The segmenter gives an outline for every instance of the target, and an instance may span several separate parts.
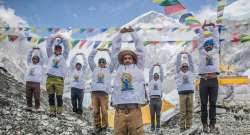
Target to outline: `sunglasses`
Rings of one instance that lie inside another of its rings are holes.
[[[99,64],[106,64],[106,62],[104,61],[100,61]]]
[[[184,69],[188,69],[188,66],[183,66],[180,68]]]

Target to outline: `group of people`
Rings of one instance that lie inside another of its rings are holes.
[[[88,64],[92,72],[91,83],[91,96],[93,112],[93,123],[96,133],[105,132],[108,127],[108,108],[110,104],[115,109],[114,130],[115,135],[144,135],[141,107],[149,103],[151,118],[151,132],[160,132],[160,123],[163,89],[163,82],[164,78],[163,67],[158,63],[154,64],[149,72],[149,79],[148,92],[145,87],[144,74],[145,63],[144,56],[145,55],[143,43],[132,27],[122,28],[112,41],[112,52],[108,49],[93,49],[90,53],[87,62],[84,53],[76,53],[70,61],[70,67],[67,67],[66,61],[69,53],[68,42],[62,36],[58,35],[50,38],[46,47],[48,60],[46,69],[42,68],[45,62],[43,57],[42,52],[39,48],[33,48],[29,53],[27,62],[29,66],[25,75],[26,83],[27,110],[32,110],[32,101],[33,95],[35,100],[35,110],[40,111],[40,86],[42,82],[44,74],[46,74],[46,89],[48,94],[49,112],[52,117],[63,112],[63,102],[62,98],[66,73],[70,73],[71,99],[74,113],[82,114],[82,105],[85,86],[85,76]],[[199,66],[201,109],[201,118],[205,133],[206,131],[215,129],[216,117],[216,108],[215,108],[218,92],[218,84],[217,75],[219,74],[218,65],[218,40],[216,26],[209,24],[204,24],[203,30],[200,35],[199,40],[199,57],[200,61]],[[177,54],[176,67],[176,80],[177,88],[180,98],[180,131],[182,132],[192,127],[194,80],[195,79],[193,62],[191,53],[184,51]],[[135,50],[122,48],[123,39],[124,35],[131,37],[134,44]],[[97,52],[108,52],[110,59],[109,64],[106,58],[102,57],[98,58],[98,64],[94,63]],[[203,37],[203,31],[210,31],[214,33],[209,37]],[[210,121],[209,126],[207,121],[208,113],[207,106],[209,100],[209,117]],[[78,56],[82,57],[82,61],[77,60]],[[160,68],[159,72],[154,72],[156,68]]]

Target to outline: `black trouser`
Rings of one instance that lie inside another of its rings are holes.
[[[201,108],[201,118],[202,124],[207,124],[207,116],[208,118],[207,108],[208,100],[209,102],[209,114],[210,124],[215,124],[216,122],[216,105],[218,94],[218,80],[217,78],[205,79],[201,78],[200,80],[200,84],[199,88],[200,92]]]
[[[73,109],[74,112],[81,111],[82,111],[83,94],[83,89],[80,89],[72,87],[71,90],[71,98]]]
[[[63,103],[62,96],[60,95],[53,94],[49,94],[49,105],[51,106],[55,106],[55,95],[56,95],[57,102],[57,106],[60,107],[64,106],[63,105]]]
[[[156,128],[160,128],[160,117],[161,113],[160,115],[161,112],[162,102],[161,98],[151,98],[150,101],[150,106],[149,104],[150,108],[151,122],[151,128],[155,129],[155,117],[156,119]]]

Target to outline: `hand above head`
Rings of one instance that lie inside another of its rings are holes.
[[[63,35],[61,34],[57,34],[52,37],[53,38],[63,38]]]
[[[126,33],[127,31],[126,27],[125,27],[121,29],[120,32],[121,33]]]
[[[127,28],[125,27],[120,30],[120,33],[124,33],[133,32],[135,30],[130,26]]]
[[[74,55],[84,55],[84,53],[80,52],[79,52]]]
[[[130,25],[129,28],[126,30],[129,32],[134,32],[134,30]]]
[[[207,23],[206,20],[205,20],[202,26],[202,30],[203,29],[206,27],[212,26],[215,27],[215,24],[211,22]]]
[[[158,63],[157,63],[152,66],[162,66]]]
[[[109,49],[107,48],[97,48],[97,51],[105,51],[109,52]]]
[[[40,48],[38,47],[33,47],[33,50],[37,50],[35,49],[40,50]]]

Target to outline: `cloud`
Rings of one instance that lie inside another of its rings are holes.
[[[27,22],[22,18],[16,15],[15,14],[15,10],[14,10],[10,8],[6,8],[2,6],[0,6],[0,19],[7,23],[9,26],[13,27],[17,27],[21,25],[27,25]]]
[[[195,14],[195,15],[197,18],[198,19],[202,22],[204,22],[204,20],[209,20],[213,19],[212,20],[216,19],[217,13],[216,8],[215,8],[210,5],[208,6],[206,6],[202,7],[202,9],[196,13]]]
[[[98,9],[96,7],[92,6],[88,8],[88,11],[96,11]]]
[[[79,18],[79,16],[75,13],[73,13],[73,17],[75,18]]]
[[[126,2],[121,4],[118,6],[116,6],[111,9],[112,11],[112,12],[125,9],[130,7],[134,4],[135,0],[127,0]]]

